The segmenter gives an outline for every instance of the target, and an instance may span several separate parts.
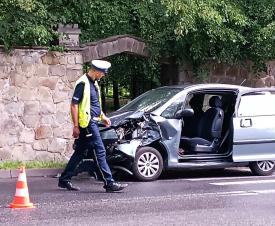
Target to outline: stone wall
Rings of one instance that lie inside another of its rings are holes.
[[[12,52],[7,54],[0,48],[0,113],[1,117],[0,124],[0,160],[63,160],[70,156],[72,152],[72,125],[70,117],[70,102],[75,81],[81,76],[83,72],[82,68],[83,62],[94,59],[89,55],[85,55],[85,49],[92,47],[94,43],[81,48],[75,48],[68,52],[49,52],[46,48],[24,49],[16,49]],[[268,72],[254,75],[249,65],[235,67],[212,63],[207,66],[210,77],[202,72],[200,78],[194,78],[192,68],[189,64],[184,64],[179,67],[174,64],[167,65],[162,71],[164,85],[174,84],[204,82],[213,82],[235,84],[242,84],[248,86],[255,86],[259,87],[268,86],[275,86],[274,78],[275,74],[275,60],[268,63]],[[118,37],[123,39],[127,44],[130,39],[124,37]],[[113,41],[112,38],[105,41]],[[128,51],[126,48],[121,50]],[[82,57],[86,56],[86,60]]]
[[[60,53],[58,52],[50,52],[45,48],[37,48],[29,49],[19,48],[8,54],[3,51],[0,46],[0,113],[1,117],[0,124],[0,160],[62,160],[70,156],[72,151],[72,125],[70,117],[70,103],[73,90],[73,86],[77,78],[83,74],[83,63],[93,60],[124,52],[128,52],[146,57],[148,52],[144,41],[133,36],[123,35],[111,37],[96,42],[88,43],[79,46],[79,35],[81,32],[77,25],[59,25],[58,31],[61,35],[59,41],[62,46],[64,45],[69,52]]]
[[[138,55],[144,57],[148,57],[148,50],[144,41],[141,39],[134,36],[126,35],[117,35],[119,36],[114,36],[94,42],[92,42],[80,45],[80,46],[83,51],[83,60],[84,62],[88,62],[94,59],[100,59],[117,54],[119,54],[124,52],[133,54]]]
[[[200,72],[198,77],[193,76],[193,67],[189,64],[183,64],[179,67],[179,71],[176,83],[171,80],[170,84],[197,83],[220,83],[241,85],[252,87],[271,87],[275,86],[275,80],[274,82],[275,74],[275,60],[274,60],[267,63],[267,72],[255,73],[253,72],[252,65],[250,64],[235,66],[233,66],[211,62],[203,68]]]
[[[0,113],[1,117],[0,124],[0,160],[62,160],[71,154],[72,150],[72,126],[69,113],[70,109],[70,101],[73,89],[73,85],[77,78],[82,75],[82,67],[83,61],[81,52],[73,51],[67,53],[49,52],[45,49],[16,49],[12,53],[7,54],[0,50]]]

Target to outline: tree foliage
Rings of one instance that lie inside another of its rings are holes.
[[[175,50],[184,51],[185,54],[177,53],[178,56],[197,63],[204,62],[210,59],[233,64],[243,62],[249,60],[257,64],[275,57],[275,7],[274,0],[257,0],[253,1],[245,0],[231,0],[227,1],[205,0],[176,0],[172,1],[166,0],[161,1],[167,8],[168,16],[176,18],[175,32],[176,38],[176,46]]]
[[[57,24],[77,23],[82,30],[81,39],[82,43],[94,41],[114,35],[129,34],[143,38],[149,46],[151,55],[148,61],[133,61],[131,57],[123,57],[124,66],[123,70],[126,74],[133,73],[139,74],[141,69],[146,69],[147,76],[155,81],[160,59],[169,58],[176,60],[187,60],[195,65],[199,65],[213,59],[219,62],[238,63],[249,60],[257,64],[264,62],[275,57],[275,7],[274,0],[218,0],[141,0],[137,1],[127,0],[87,0],[83,1],[75,0],[0,0],[0,43],[7,49],[17,45],[37,45],[50,46],[56,44],[57,36]],[[122,63],[121,59],[117,58],[118,62]]]
[[[38,1],[34,0],[2,0],[0,3],[0,43],[4,45],[6,49],[10,49],[12,47],[16,45],[30,45],[28,46],[37,45],[48,45],[53,38],[55,34],[51,29],[48,28],[52,26],[48,18],[48,14],[46,6],[42,3]]]

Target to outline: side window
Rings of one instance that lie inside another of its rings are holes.
[[[194,95],[192,94],[191,94],[186,97],[186,101],[184,107],[184,109],[190,109],[191,108],[190,104],[190,100],[192,99]]]
[[[199,93],[192,93],[194,94],[189,94],[186,99],[186,103],[185,104],[184,109],[192,109],[196,112],[201,112],[203,108],[203,104],[205,96],[205,94]]]
[[[245,117],[252,116],[258,116],[275,115],[275,96],[274,94],[266,93],[267,94],[250,95],[246,95],[242,96],[240,102],[238,110],[238,115],[241,116]]]
[[[170,105],[162,112],[161,116],[165,118],[169,119],[173,118],[175,114],[178,110],[182,109],[183,105],[183,101],[181,97],[180,99],[178,99]]]

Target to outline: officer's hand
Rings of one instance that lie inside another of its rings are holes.
[[[72,137],[73,136],[76,140],[79,136],[80,132],[80,130],[78,126],[74,126],[73,131]]]
[[[107,127],[111,126],[111,122],[109,118],[104,115],[102,118],[102,121],[105,125]]]

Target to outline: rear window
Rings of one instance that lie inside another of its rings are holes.
[[[238,112],[239,116],[245,116],[243,117],[252,116],[258,116],[275,115],[275,95],[271,93],[267,92],[263,93],[261,93],[242,96],[241,99],[239,106]]]

